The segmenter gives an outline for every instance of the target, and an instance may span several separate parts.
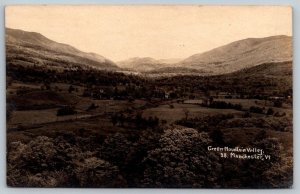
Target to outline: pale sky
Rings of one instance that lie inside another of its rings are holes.
[[[62,43],[66,43],[86,52],[94,52],[114,61],[124,60],[133,57],[152,57],[157,59],[172,58],[185,58],[197,53],[200,53],[237,40],[253,37],[265,37],[275,35],[292,35],[292,11],[291,7],[285,6],[106,6],[7,6],[5,12],[5,17],[6,27],[28,31],[38,32],[52,40]]]

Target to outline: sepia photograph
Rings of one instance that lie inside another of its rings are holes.
[[[181,5],[10,5],[5,7],[6,98],[6,179],[8,187],[35,187],[44,188],[55,187],[78,188],[201,188],[260,189],[293,188],[293,53],[292,6],[269,6]]]

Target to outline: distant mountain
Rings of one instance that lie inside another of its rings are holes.
[[[6,41],[7,61],[11,63],[19,63],[23,65],[46,65],[53,68],[62,68],[81,67],[102,69],[109,70],[114,70],[118,69],[117,65],[110,60],[100,55],[93,53],[89,53],[81,51],[69,45],[55,42],[38,33],[34,32],[29,32],[21,30],[6,28]]]
[[[183,60],[179,58],[168,58],[166,59],[158,59],[157,61],[161,62],[159,63],[170,64],[175,64]]]
[[[110,60],[102,56],[95,53],[89,53],[81,51],[69,45],[60,43],[53,41],[38,33],[6,28],[6,54],[7,64],[28,65],[46,66],[48,68],[60,69],[69,68],[94,68],[104,70],[112,70],[125,71],[150,74],[154,75],[167,74],[173,75],[180,74],[215,75],[225,74],[257,66],[263,64],[270,64],[287,61],[292,61],[292,38],[288,36],[274,36],[263,38],[250,38],[233,42],[229,44],[219,47],[203,53],[193,55],[183,60],[177,59],[155,59],[148,57],[137,57],[118,62],[118,66]]]
[[[159,67],[159,63],[154,59],[149,57],[140,58],[138,57],[134,57],[129,59],[117,62],[117,63],[119,67],[131,70],[139,71],[147,71],[152,70]]]
[[[151,71],[145,72],[148,74],[184,74],[182,75],[186,74],[190,74],[188,75],[195,74],[208,74],[212,72],[206,72],[202,70],[195,69],[182,67],[161,67],[163,68],[159,68]]]
[[[136,58],[132,58],[125,60],[117,62],[118,65],[123,68],[130,70],[139,72],[143,72],[154,71],[160,68],[162,68],[172,66],[172,64],[180,61],[180,59],[175,59],[177,58],[171,59],[155,59],[148,57],[134,57]]]
[[[248,68],[264,63],[279,62],[284,61],[288,61],[292,60],[292,38],[288,36],[274,36],[263,38],[250,38],[233,42],[224,46],[219,47],[203,53],[193,55],[182,61],[177,64],[176,66],[200,70],[204,72],[212,72],[212,74],[222,74],[237,71],[244,68]]]

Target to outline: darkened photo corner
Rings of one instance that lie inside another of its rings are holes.
[[[151,5],[127,6],[123,5],[63,6],[54,5],[24,6],[6,6],[5,13],[7,146],[7,186],[12,187],[61,187],[104,188],[291,188],[293,183],[293,96],[292,77],[293,73],[292,48],[292,8],[288,6],[203,6]]]

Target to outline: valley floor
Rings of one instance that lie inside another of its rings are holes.
[[[41,85],[32,83],[13,82],[7,89],[8,101],[13,108],[9,112],[7,127],[8,165],[8,185],[13,186],[43,186],[50,187],[54,186],[81,187],[223,187],[228,188],[255,187],[276,187],[287,187],[291,185],[292,167],[292,104],[284,103],[279,107],[274,107],[274,102],[267,100],[230,98],[214,98],[210,105],[204,104],[205,97],[181,100],[183,98],[164,99],[160,98],[144,99],[98,99],[91,97],[83,97],[84,87],[73,85],[75,91],[68,91],[71,85],[60,83],[52,83],[54,89],[42,89]],[[261,146],[273,159],[263,166],[260,161],[243,161],[236,159],[224,159],[205,150],[207,145],[235,147],[233,146],[254,147]],[[177,168],[184,164],[190,166],[181,173],[196,172],[202,173],[204,177],[212,176],[211,182],[199,182],[200,177],[192,177],[164,179],[176,171],[167,172],[165,168]],[[202,143],[189,154],[184,146],[190,138],[179,140],[190,133],[201,134],[208,134],[205,140],[203,136],[197,136],[196,140]],[[208,163],[219,166],[210,172],[200,171],[201,167],[190,168],[195,165],[194,157],[205,157]],[[190,162],[186,163],[185,159],[167,155],[173,153],[162,151],[173,143],[177,141],[174,152],[184,152],[185,157],[191,158]],[[100,177],[87,174],[90,170],[101,173]],[[238,173],[243,179],[235,180],[233,173]],[[214,107],[218,102],[225,103],[225,107]],[[68,110],[72,106],[72,111],[59,114],[60,110]],[[77,150],[73,155],[69,155],[69,148]],[[182,133],[180,137],[175,137],[178,129]],[[168,161],[175,162],[173,166],[168,167]],[[60,159],[50,153],[61,154]],[[246,169],[250,172],[255,174],[244,174]],[[110,183],[112,177],[119,177],[114,181]],[[25,87],[27,92],[19,94]],[[97,165],[108,165],[99,169]],[[165,169],[156,172],[161,166]],[[28,106],[24,106],[24,97]],[[159,155],[154,155],[160,148]],[[264,179],[261,174],[266,174]],[[189,132],[185,130],[194,130]]]

